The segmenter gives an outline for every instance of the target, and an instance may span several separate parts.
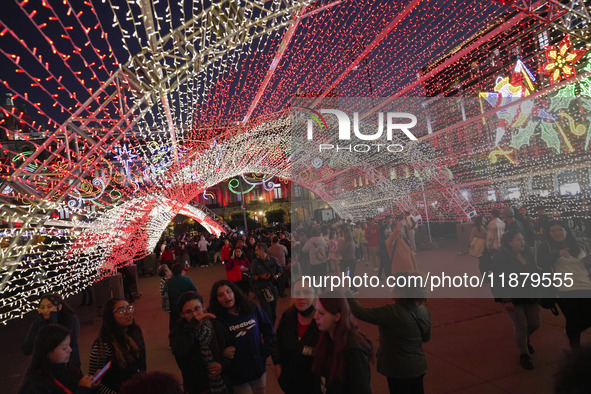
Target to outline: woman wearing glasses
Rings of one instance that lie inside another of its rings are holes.
[[[142,331],[133,318],[134,307],[124,299],[118,298],[112,298],[106,302],[103,312],[103,322],[98,337],[93,344],[91,351],[89,365],[89,373],[92,375],[110,361],[112,362],[111,366],[102,378],[102,382],[97,391],[102,394],[110,394],[117,393],[121,384],[136,374],[146,370],[146,351]]]
[[[224,358],[224,350],[226,349],[228,340],[225,328],[219,321],[211,319],[216,317],[209,313],[204,313],[203,300],[202,296],[193,290],[180,295],[178,306],[181,318],[177,323],[170,335],[171,347],[177,363],[182,372],[183,384],[186,393],[191,394],[210,393],[229,393],[229,384],[227,380],[230,364],[229,358],[233,357],[233,348],[228,348],[227,353],[228,358]]]

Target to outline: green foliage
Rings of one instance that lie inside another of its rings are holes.
[[[267,222],[267,223],[272,224],[277,223],[281,224],[285,222],[285,213],[286,212],[281,209],[277,209],[275,210],[271,210],[266,212],[265,215]]]
[[[229,219],[227,222],[229,226],[235,229],[244,228],[244,224],[243,213],[242,211],[235,211],[229,215]],[[259,222],[251,218],[251,213],[248,211],[246,211],[247,221],[248,230],[257,228],[261,226]]]

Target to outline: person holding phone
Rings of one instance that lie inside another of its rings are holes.
[[[117,393],[122,383],[128,380],[136,374],[146,370],[146,350],[142,331],[133,318],[134,307],[124,299],[118,298],[112,298],[106,302],[103,311],[103,322],[98,337],[94,342],[90,353],[89,370],[92,375],[102,368],[110,361],[112,365],[104,375],[98,393],[105,394]]]
[[[92,388],[98,385],[89,374],[84,377],[78,366],[69,361],[72,350],[70,346],[71,337],[69,329],[57,324],[50,324],[41,328],[37,335],[32,359],[18,394],[48,394],[59,393],[82,394],[90,393]]]

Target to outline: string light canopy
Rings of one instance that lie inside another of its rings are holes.
[[[489,130],[467,131],[476,121],[462,120],[454,127],[429,131],[427,125],[417,132],[418,142],[409,145],[408,157],[393,162],[382,154],[363,155],[340,162],[331,155],[305,155],[291,145],[295,125],[289,107],[292,96],[337,97],[367,97],[378,106],[381,97],[422,96],[424,92],[416,73],[426,64],[456,46],[507,11],[504,6],[488,1],[413,0],[402,2],[363,0],[253,1],[99,0],[54,2],[9,1],[0,23],[1,51],[0,81],[8,101],[2,108],[0,174],[1,219],[7,224],[0,253],[0,321],[5,322],[34,308],[34,302],[42,292],[58,291],[67,297],[120,266],[147,254],[173,216],[188,213],[214,232],[222,230],[190,202],[219,182],[248,173],[260,173],[293,180],[314,191],[344,217],[357,218],[376,215],[380,210],[427,209],[442,222],[472,215],[476,204],[463,196],[461,187],[480,182],[490,184],[489,170],[476,168],[467,156],[490,151]],[[569,84],[585,85],[579,72]],[[512,170],[501,156],[498,164],[510,174]],[[420,207],[424,187],[428,207]],[[494,109],[488,109],[490,122],[495,122]],[[554,87],[568,88],[559,81]],[[467,146],[471,139],[480,143]]]

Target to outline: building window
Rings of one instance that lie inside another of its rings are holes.
[[[282,193],[282,188],[280,184],[276,184],[273,190],[274,198],[275,199],[279,199],[283,198]]]
[[[298,185],[293,185],[294,195],[294,196],[299,198],[302,197],[302,190],[300,186]]]
[[[543,49],[550,44],[549,43],[548,35],[547,31],[544,31],[538,34],[538,41],[540,49]]]
[[[537,196],[546,197],[549,195],[549,191],[547,187],[543,177],[539,175],[537,175],[531,178],[533,194]]]
[[[581,193],[581,189],[579,183],[574,182],[576,183],[569,183],[561,184],[559,188],[560,188],[560,194],[563,195],[573,195]]]
[[[260,196],[261,198],[261,190],[257,187],[255,187],[252,191],[252,199],[255,200],[259,199]]]
[[[487,191],[487,201],[497,201],[496,192],[496,190],[492,189],[491,189]]]
[[[578,182],[578,174],[574,171],[564,171],[558,175],[558,182],[560,195],[573,195],[581,193],[581,188]]]
[[[513,186],[507,188],[507,198],[510,199],[518,199],[521,197],[521,193],[519,187]]]

